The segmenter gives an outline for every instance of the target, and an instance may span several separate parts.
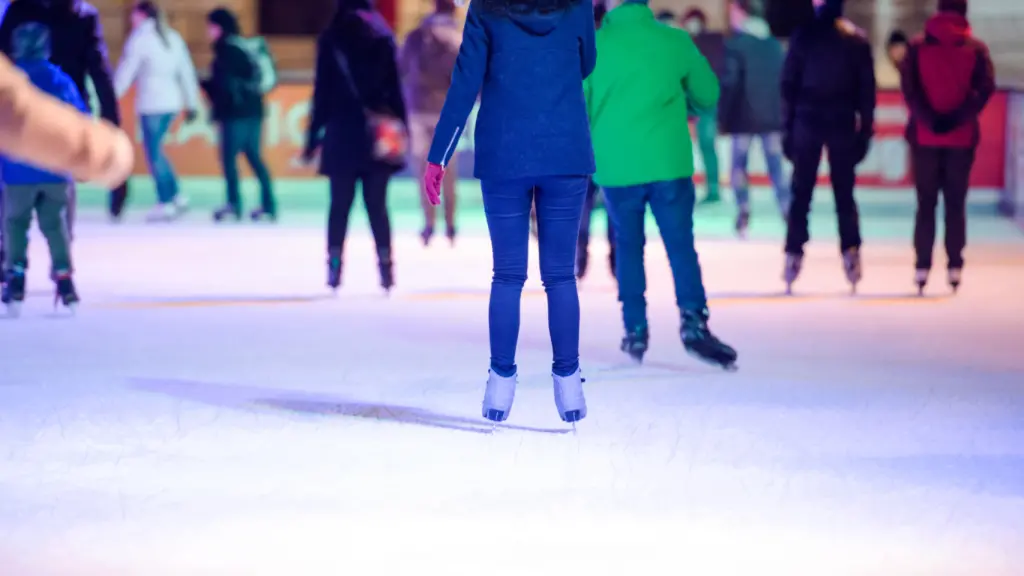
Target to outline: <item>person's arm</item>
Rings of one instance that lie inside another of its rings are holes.
[[[803,44],[799,32],[793,36],[783,64],[780,87],[783,110],[783,124],[785,132],[790,132],[793,126],[800,92],[803,80],[804,64]]]
[[[995,74],[994,67],[988,48],[983,44],[979,43],[977,50],[977,58],[971,80],[971,88],[965,101],[952,115],[954,123],[958,126],[975,120],[981,113],[996,90]]]
[[[339,96],[333,88],[333,80],[332,68],[337,68],[332,51],[333,47],[322,37],[317,44],[317,52],[315,68],[315,74],[309,124],[307,129],[306,142],[304,154],[307,158],[311,157],[314,151],[321,145],[323,133],[327,123],[332,101]],[[347,91],[342,92],[347,96]]]
[[[87,48],[87,71],[92,80],[100,106],[101,117],[116,125],[120,125],[120,115],[117,98],[114,87],[108,55],[102,27],[98,14],[93,13],[86,16],[87,25],[91,31]]]
[[[445,167],[455,151],[457,143],[482,87],[489,57],[490,42],[486,28],[476,3],[470,2],[463,33],[463,39],[452,76],[452,83],[448,91],[428,157],[428,162]]]
[[[901,89],[906,104],[912,117],[929,128],[934,125],[936,114],[925,95],[918,71],[918,44],[912,43],[908,48],[905,58],[902,64],[900,73]]]
[[[200,91],[198,77],[189,50],[183,39],[178,36],[175,40],[178,58],[178,79],[185,98],[186,111],[198,111],[200,103],[199,93]]]
[[[138,34],[133,32],[128,38],[124,46],[121,59],[114,73],[113,81],[116,97],[121,98],[128,91],[135,80],[142,62],[142,52],[146,46],[143,45],[144,39]]]
[[[858,45],[859,52],[858,65],[858,102],[859,136],[864,141],[870,140],[874,133],[874,121],[877,98],[877,89],[873,57],[870,44],[864,42]]]
[[[0,56],[0,152],[44,169],[64,173],[80,181],[90,181],[108,187],[122,184],[130,174],[134,164],[134,149],[126,134],[108,122],[97,122],[89,116],[35,88],[24,75],[17,72],[6,58]]]
[[[677,52],[683,60],[684,72],[682,83],[688,101],[697,109],[709,109],[717,104],[720,94],[720,87],[718,79],[706,57],[700,52],[687,32],[679,31],[679,38],[683,38],[682,49]]]
[[[597,57],[595,31],[596,33],[595,25],[594,8],[592,2],[588,0],[582,0],[580,3],[581,6],[582,20],[581,24],[582,32],[579,38],[580,46],[579,50],[581,59],[581,72],[584,79],[588,77],[593,71],[596,65]]]

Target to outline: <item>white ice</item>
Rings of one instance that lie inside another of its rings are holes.
[[[849,296],[833,239],[813,242],[795,297],[780,297],[780,241],[702,240],[699,245],[716,333],[740,351],[740,371],[730,374],[696,363],[682,353],[665,252],[655,240],[649,244],[648,270],[652,347],[646,367],[632,367],[618,351],[621,321],[601,242],[595,241],[592,270],[582,286],[582,354],[590,414],[574,437],[557,418],[552,397],[544,301],[533,253],[519,348],[520,387],[508,426],[492,434],[478,414],[488,363],[487,312],[490,248],[480,230],[470,230],[454,250],[442,242],[424,251],[410,227],[396,238],[398,290],[388,299],[380,295],[368,232],[352,230],[342,292],[330,299],[323,286],[323,234],[316,222],[216,228],[197,220],[174,226],[109,225],[85,216],[75,244],[83,304],[73,320],[52,312],[43,242],[33,238],[30,295],[19,320],[0,320],[0,573],[5,576],[518,575],[955,575],[1024,575],[1024,238],[993,218],[974,222],[961,294],[948,297],[940,241],[927,298],[914,298],[909,239],[867,239],[861,294]]]

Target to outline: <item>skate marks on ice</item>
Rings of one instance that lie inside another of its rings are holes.
[[[802,292],[795,286],[792,294],[787,294],[783,287],[778,292],[748,293],[747,292],[708,294],[708,305],[713,308],[719,306],[759,304],[787,304],[833,302],[838,301],[869,305],[910,304],[937,304],[950,301],[954,297],[950,294],[932,294],[918,295],[916,290],[909,289],[905,292],[877,293],[878,294],[858,292],[852,296],[848,290],[829,292]]]
[[[114,301],[107,301],[97,306],[102,308],[127,310],[138,309],[185,308],[199,308],[241,306],[255,306],[305,304],[336,300],[331,294],[321,294],[319,295],[289,296],[241,296],[237,295],[217,296],[213,295],[148,299],[125,299]]]
[[[559,435],[572,433],[571,429],[540,428],[510,425],[443,413],[424,408],[378,403],[363,402],[331,396],[245,386],[228,385],[176,379],[130,378],[130,385],[134,389],[227,409],[245,411],[264,409],[316,416],[337,416],[420,426],[487,435],[499,430]]]

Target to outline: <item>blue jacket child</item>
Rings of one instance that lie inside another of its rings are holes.
[[[548,299],[549,327],[553,351],[552,373],[556,408],[561,419],[573,423],[587,416],[579,360],[580,309],[575,274],[575,251],[585,199],[595,167],[583,82],[596,66],[594,9],[591,0],[472,0],[467,14],[462,43],[428,157],[424,188],[430,202],[435,202],[439,177],[453,154],[470,111],[479,95],[480,108],[476,126],[474,175],[481,180],[482,195],[493,251],[493,274],[489,309],[490,369],[481,415],[493,421],[505,421],[511,409],[516,385],[515,355],[519,328],[521,296],[527,273],[531,206],[536,206],[541,276]]]
[[[18,27],[12,38],[12,54],[15,66],[27,75],[32,84],[42,91],[88,114],[89,110],[72,79],[59,68],[48,61],[50,56],[50,37],[48,27],[38,23],[27,23]],[[6,185],[11,186],[26,184],[35,184],[69,182],[70,178],[66,175],[53,173],[39,169],[31,165],[0,156],[0,175]]]

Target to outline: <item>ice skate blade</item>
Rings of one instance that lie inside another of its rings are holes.
[[[691,350],[686,349],[687,354],[699,361],[710,366],[721,369],[727,372],[734,372],[738,371],[738,366],[736,360],[726,363],[718,362],[713,359],[704,357]]]
[[[483,412],[483,417],[493,423],[498,423],[506,421],[510,412],[491,408],[485,408]]]

